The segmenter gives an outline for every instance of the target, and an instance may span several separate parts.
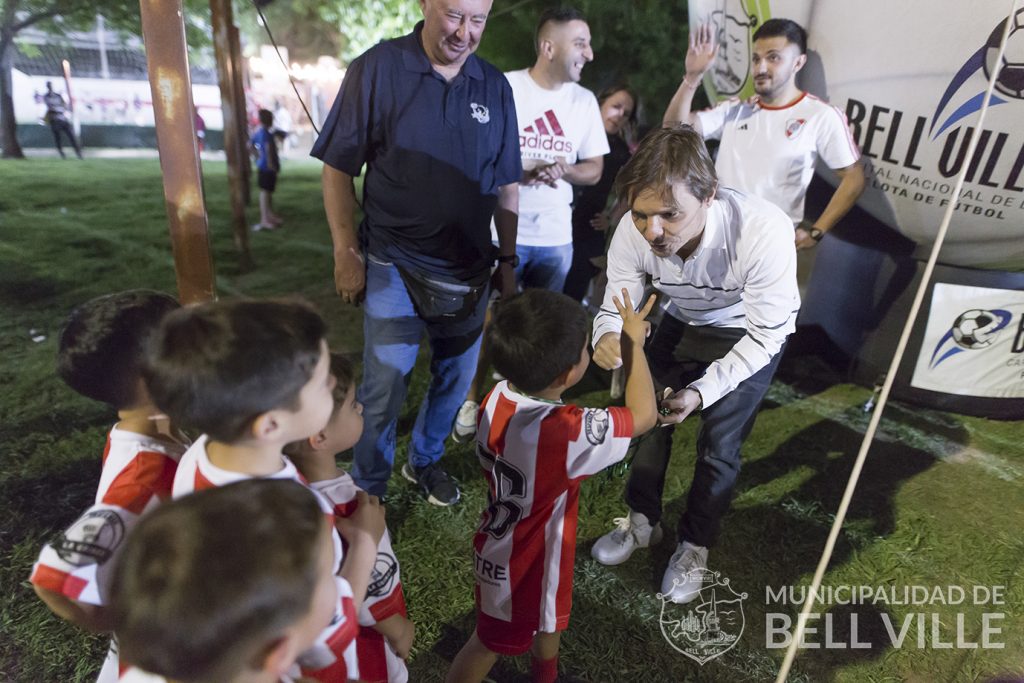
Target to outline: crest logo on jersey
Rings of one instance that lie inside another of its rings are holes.
[[[489,111],[487,107],[476,103],[470,103],[471,112],[471,116],[481,124],[485,124],[489,122]]]
[[[80,567],[90,564],[101,564],[107,561],[123,540],[125,533],[124,523],[120,516],[112,510],[94,510],[85,514],[64,532],[58,534],[52,545],[62,559],[72,565]]]
[[[372,570],[367,592],[367,596],[380,597],[389,595],[393,589],[398,572],[398,565],[394,556],[379,551]]]
[[[806,119],[799,118],[801,119],[791,119],[787,121],[785,132],[787,138],[792,139],[799,135],[806,123]]]
[[[660,593],[656,595],[662,604],[659,624],[663,637],[676,650],[702,665],[732,649],[741,637],[745,626],[745,620],[742,601],[747,598],[748,593],[737,594],[730,585],[729,579],[723,579],[720,572],[713,572],[705,568],[691,570],[687,579],[701,585],[697,598],[683,606],[670,601],[669,596]]]
[[[593,445],[599,445],[603,443],[607,434],[609,426],[609,417],[607,411],[603,410],[590,410],[585,413],[585,426],[584,430],[588,441]]]

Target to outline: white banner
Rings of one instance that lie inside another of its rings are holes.
[[[927,325],[911,383],[912,387],[958,395],[1000,398],[1024,398],[1024,291],[1009,290],[937,283],[934,288]]]

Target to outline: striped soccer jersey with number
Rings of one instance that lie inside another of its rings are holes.
[[[493,389],[481,407],[476,450],[489,485],[489,505],[484,512],[474,539],[478,608],[493,618],[528,625],[539,631],[550,632],[566,629],[570,612],[580,481],[621,460],[626,455],[633,429],[631,412],[625,408],[594,409],[553,403],[516,393],[504,380]]]

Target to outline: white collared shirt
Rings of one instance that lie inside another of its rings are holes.
[[[767,201],[727,188],[720,188],[707,214],[707,221],[700,244],[688,258],[656,256],[627,213],[620,222],[609,246],[607,271],[608,283],[601,309],[594,322],[593,343],[609,332],[619,333],[623,323],[611,299],[625,288],[636,305],[641,301],[647,275],[651,276],[654,287],[669,298],[667,313],[689,325],[740,328],[748,331],[723,358],[713,361],[703,376],[689,386],[700,392],[705,407],[711,405],[766,365],[778,353],[787,336],[793,332],[800,302],[796,279],[796,259],[792,222],[782,210]]]

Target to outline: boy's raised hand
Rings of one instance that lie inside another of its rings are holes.
[[[621,289],[622,298],[621,302],[618,296],[613,296],[613,302],[623,321],[620,343],[624,345],[630,343],[639,348],[643,348],[644,342],[650,331],[650,323],[645,320],[650,313],[656,300],[656,295],[652,294],[640,310],[635,310],[627,289]]]

